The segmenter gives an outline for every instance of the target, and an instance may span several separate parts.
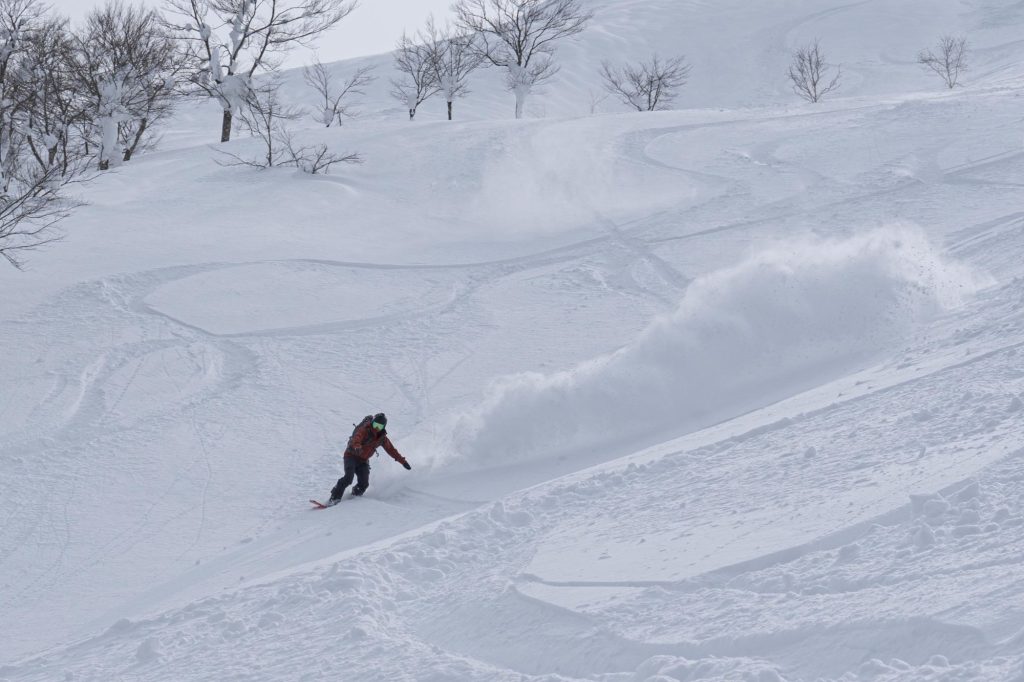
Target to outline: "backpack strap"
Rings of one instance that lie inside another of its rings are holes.
[[[367,415],[357,424],[353,424],[354,428],[347,442],[346,451],[354,444],[354,439],[359,430],[372,421],[373,417],[372,415]]]

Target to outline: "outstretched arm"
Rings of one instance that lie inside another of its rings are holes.
[[[396,461],[403,465],[407,469],[412,469],[408,462],[400,453],[387,436],[385,436],[382,445],[385,451]]]

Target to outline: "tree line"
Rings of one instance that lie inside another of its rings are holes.
[[[166,0],[164,11],[115,0],[91,10],[77,26],[38,0],[0,0],[0,256],[19,268],[25,251],[58,238],[51,228],[79,204],[68,193],[69,186],[128,161],[157,144],[160,126],[184,98],[213,98],[223,109],[219,139],[229,141],[237,119],[255,135],[262,131],[261,121],[273,121],[274,142],[281,142],[274,105],[267,107],[268,90],[256,77],[276,73],[290,49],[311,44],[355,8],[355,0]],[[353,155],[335,156],[323,148],[297,147],[284,139],[289,162],[311,172],[321,172],[335,162],[357,160]],[[336,102],[333,111],[340,114],[343,108]]]

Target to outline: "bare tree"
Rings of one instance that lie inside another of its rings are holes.
[[[405,76],[400,80],[391,79],[392,88],[391,95],[406,105],[410,120],[414,119],[419,105],[440,91],[440,87],[436,79],[431,46],[415,40],[404,33],[397,44],[394,56],[396,69]]]
[[[687,83],[691,67],[682,56],[663,61],[656,53],[649,61],[638,64],[628,64],[620,69],[612,66],[608,61],[602,62],[601,74],[604,87],[607,91],[638,111],[654,111],[669,108],[676,97],[678,89]]]
[[[453,120],[453,105],[455,100],[468,94],[468,77],[482,64],[483,56],[474,44],[474,37],[448,25],[439,29],[432,14],[428,19],[425,29],[419,33],[419,40],[427,46],[430,51],[430,62],[433,73],[433,77],[446,101],[448,120]]]
[[[221,142],[230,141],[233,116],[246,106],[252,78],[260,72],[272,71],[278,67],[284,53],[298,45],[307,45],[347,16],[356,6],[356,0],[165,0],[171,13],[184,18],[185,26],[178,26],[180,36],[191,45],[190,54],[195,55],[190,65],[193,85],[202,93],[217,100],[222,105]],[[217,32],[229,28],[227,39],[218,37]]]
[[[17,268],[24,264],[21,256],[24,252],[61,238],[52,228],[67,216],[78,203],[67,198],[63,191],[81,169],[77,167],[65,167],[55,154],[51,157],[48,150],[60,142],[33,128],[33,113],[43,83],[39,81],[38,62],[31,57],[31,36],[44,29],[48,22],[44,17],[45,7],[34,0],[0,0],[0,128],[0,256]]]
[[[362,66],[342,82],[317,58],[313,64],[304,67],[303,74],[306,83],[315,90],[318,96],[319,111],[314,112],[314,120],[328,128],[336,122],[340,125],[343,118],[353,115],[345,100],[353,95],[365,93],[364,88],[377,79],[371,72],[375,69],[371,66]]]
[[[50,17],[23,36],[20,42],[20,67],[23,74],[30,74],[32,86],[27,93],[28,98],[26,102],[29,118],[26,140],[32,155],[42,172],[55,164],[59,165],[61,175],[66,175],[78,168],[86,151],[78,134],[85,119],[83,98],[76,90],[72,76],[73,52],[73,40],[67,19],[62,17]]]
[[[161,17],[155,10],[125,4],[120,0],[110,0],[101,8],[95,9],[87,16],[84,28],[76,38],[74,71],[76,88],[87,97],[99,132],[100,165],[102,171],[118,160],[130,161],[135,153],[155,145],[154,128],[173,112],[185,81],[185,62],[178,50],[178,45],[164,26]]]
[[[962,72],[968,69],[966,58],[968,49],[966,37],[960,36],[944,35],[938,40],[935,53],[931,49],[922,50],[918,56],[918,63],[936,73],[943,81],[948,89],[953,89],[958,85]]]
[[[583,31],[594,13],[583,9],[580,0],[458,0],[453,7],[459,24],[464,31],[478,36],[480,53],[490,64],[506,69],[506,84],[516,97],[516,118],[522,118],[526,100],[536,85],[552,77],[558,69],[553,60],[556,43]]]
[[[809,102],[817,103],[826,95],[839,87],[841,76],[841,68],[837,66],[835,75],[829,80],[829,72],[832,67],[826,60],[825,56],[821,49],[819,40],[815,38],[813,42],[796,50],[788,73],[794,92]]]

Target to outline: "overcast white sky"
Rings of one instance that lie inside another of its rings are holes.
[[[390,51],[404,29],[412,32],[421,26],[432,11],[440,21],[450,16],[449,10],[452,0],[359,0],[359,7],[335,29],[323,37],[318,44],[318,50],[323,61],[327,62],[350,57]],[[57,10],[76,19],[98,4],[103,4],[103,0],[48,0]],[[308,62],[307,55],[298,51],[291,59],[298,65]],[[145,0],[146,4],[156,6],[162,4],[157,0]]]

